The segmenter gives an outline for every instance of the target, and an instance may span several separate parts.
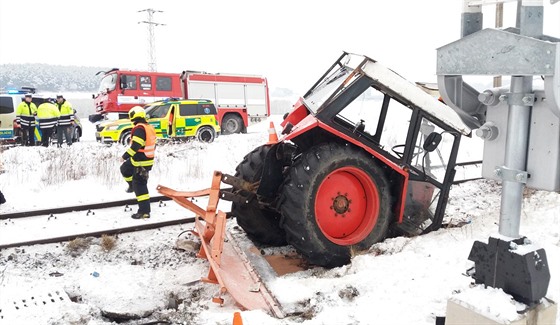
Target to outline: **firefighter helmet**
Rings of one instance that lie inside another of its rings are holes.
[[[128,111],[129,118],[132,122],[133,121],[137,119],[145,119],[146,115],[146,114],[144,110],[141,106],[136,106],[132,108],[131,108],[129,112]]]

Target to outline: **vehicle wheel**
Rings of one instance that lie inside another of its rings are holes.
[[[260,206],[255,197],[246,204],[232,203],[231,214],[236,217],[238,223],[245,231],[250,239],[260,243],[275,246],[281,246],[286,244],[286,240],[284,230],[279,226],[280,218],[280,213],[270,208]],[[259,182],[263,170],[264,162],[266,155],[270,149],[270,146],[260,146],[255,149],[244,157],[243,161],[237,166],[235,176],[251,183]],[[240,191],[240,195],[246,196],[250,194],[245,191]]]
[[[326,267],[336,267],[349,263],[354,251],[368,249],[371,245],[384,239],[390,222],[390,211],[391,201],[387,180],[382,169],[365,153],[352,147],[332,143],[315,146],[301,155],[291,168],[281,191],[281,201],[282,226],[285,230],[288,243],[294,246],[299,253],[305,256],[310,263]]]
[[[242,131],[243,127],[243,122],[242,118],[238,115],[232,114],[228,114],[226,115],[225,115],[222,121],[221,128],[222,126],[222,134],[226,135],[228,134],[239,133]]]
[[[80,133],[79,128],[75,127],[77,128],[74,128],[72,138],[72,142],[79,142],[80,140]]]
[[[119,142],[125,146],[126,146],[130,145],[131,137],[131,130],[126,130],[128,131],[123,131],[123,133],[121,135]]]
[[[211,127],[206,126],[199,128],[197,131],[196,137],[199,141],[208,143],[212,143],[214,140],[216,135],[215,130]]]

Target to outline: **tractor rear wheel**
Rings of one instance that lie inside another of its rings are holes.
[[[315,146],[301,155],[291,168],[282,189],[281,200],[282,226],[285,230],[288,243],[294,246],[299,253],[305,256],[310,263],[326,267],[336,267],[349,263],[353,252],[366,249],[385,238],[390,221],[390,211],[391,201],[387,179],[383,171],[370,157],[358,149],[333,143]]]
[[[245,231],[249,238],[257,242],[273,246],[281,246],[286,244],[285,233],[280,227],[279,223],[280,219],[280,213],[268,207],[261,206],[254,195],[247,204],[232,203],[231,214],[236,217],[238,223]],[[245,156],[242,162],[237,166],[235,176],[251,183],[260,182],[266,155],[270,149],[270,146],[260,146],[255,149]],[[239,194],[247,197],[251,193],[241,190]]]

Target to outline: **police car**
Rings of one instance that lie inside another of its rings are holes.
[[[32,95],[32,101],[37,107],[44,102],[50,97],[55,97],[35,93],[35,88],[27,87],[22,87],[21,89],[15,90],[0,91],[0,141],[12,143],[21,141],[21,128],[16,122],[16,114],[17,106],[23,101],[25,95],[31,93]],[[73,124],[72,142],[76,142],[79,141],[82,134],[82,126],[78,118],[76,118]],[[40,142],[40,132],[36,131],[36,140]]]

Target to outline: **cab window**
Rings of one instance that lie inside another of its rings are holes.
[[[189,116],[198,115],[198,105],[196,104],[180,104],[179,111],[181,116]]]
[[[153,107],[153,109],[148,112],[150,118],[162,118],[166,117],[171,105],[172,104],[165,104],[159,106]]]
[[[172,86],[171,77],[156,77],[156,90],[161,91],[170,91],[172,90]]]
[[[137,76],[133,75],[123,75],[124,79],[125,81],[126,79],[126,89],[129,90],[137,89]]]
[[[216,115],[217,113],[215,106],[212,104],[198,104],[198,115]]]

